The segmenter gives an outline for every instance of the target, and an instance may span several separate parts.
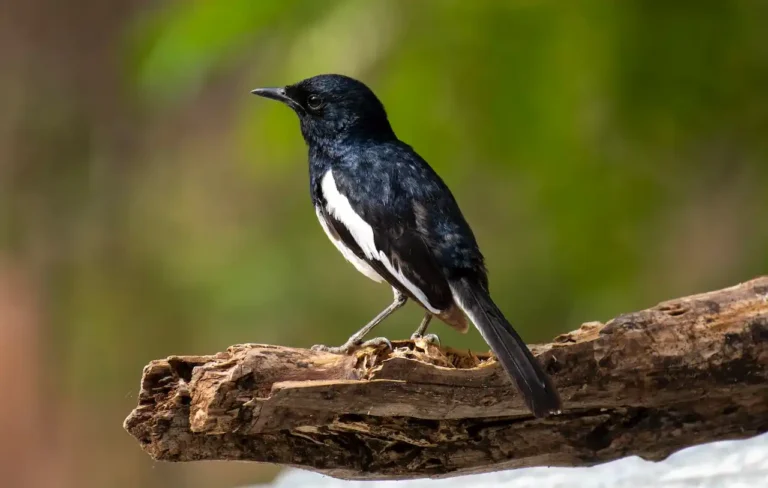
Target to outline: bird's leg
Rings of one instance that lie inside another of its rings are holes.
[[[440,344],[439,337],[435,334],[430,334],[424,335],[429,325],[432,318],[432,314],[430,312],[426,312],[419,326],[415,332],[411,335],[411,339],[414,340],[422,338],[429,343]]]
[[[345,354],[362,347],[386,344],[391,349],[391,344],[388,339],[381,337],[375,338],[362,343],[362,339],[373,329],[386,318],[405,304],[407,300],[407,296],[393,288],[394,296],[394,301],[367,324],[354,334],[343,344],[337,347],[331,347],[323,345],[316,345],[312,346],[312,350],[323,351],[339,354]]]
[[[422,337],[426,331],[431,321],[432,315],[430,312],[426,312],[419,326],[415,332],[411,336],[412,339],[414,339]]]

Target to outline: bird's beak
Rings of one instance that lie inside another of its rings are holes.
[[[287,94],[285,88],[269,87],[271,88],[258,88],[251,91],[251,93],[262,97],[279,101],[289,106],[295,110],[302,110],[301,106]]]
[[[291,99],[288,97],[284,88],[258,88],[251,91],[251,93],[259,96],[280,101],[286,103]]]

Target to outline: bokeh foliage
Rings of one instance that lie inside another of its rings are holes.
[[[114,13],[104,7],[79,25],[63,23],[61,40],[76,30],[82,41],[57,44],[54,36],[27,56],[50,70],[41,77],[35,69],[10,70],[2,82],[26,95],[2,120],[14,129],[0,143],[14,148],[0,170],[1,236],[9,255],[39,279],[44,310],[43,347],[60,369],[60,393],[75,400],[74,415],[94,420],[110,434],[95,434],[115,456],[138,448],[119,433],[120,419],[132,405],[140,367],[150,359],[171,354],[211,353],[236,342],[265,342],[299,346],[340,342],[388,303],[389,290],[360,276],[330,245],[318,226],[308,198],[306,153],[295,116],[285,107],[249,96],[250,88],[290,83],[323,72],[341,72],[365,80],[384,100],[395,130],[435,167],[453,190],[486,253],[495,299],[528,341],[544,341],[587,320],[604,320],[672,297],[732,284],[768,271],[768,2],[747,0],[682,2],[387,0],[188,1],[148,7],[145,2],[122,0]],[[166,467],[130,471],[141,486],[224,486],[189,474],[206,468]],[[418,323],[421,310],[411,305],[378,329],[388,337],[406,337]],[[437,323],[433,328],[449,346],[488,349],[475,332],[462,336]],[[38,0],[40,19],[53,1]],[[130,466],[150,466],[149,460],[137,456]],[[46,59],[80,60],[46,64]]]

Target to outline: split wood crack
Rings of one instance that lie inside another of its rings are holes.
[[[418,341],[393,341],[394,350],[368,348],[347,356],[302,349],[256,344],[238,345],[212,356],[179,356],[153,361],[144,368],[139,403],[123,424],[153,458],[166,461],[247,460],[302,467],[345,479],[391,479],[450,476],[532,466],[585,466],[633,455],[657,461],[684,447],[715,440],[744,438],[768,431],[768,277],[762,277],[730,288],[669,301],[643,311],[622,315],[606,323],[588,323],[546,345],[530,347],[558,386],[564,403],[563,414],[543,419],[534,419],[501,368],[488,354],[473,354]]]

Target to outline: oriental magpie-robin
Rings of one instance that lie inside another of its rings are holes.
[[[561,402],[553,383],[490,297],[484,260],[473,234],[449,189],[431,167],[408,145],[398,139],[390,125],[383,105],[370,89],[361,82],[342,75],[320,75],[280,88],[258,88],[251,93],[283,102],[295,111],[299,118],[301,131],[309,150],[310,188],[312,202],[322,228],[343,256],[363,274],[377,282],[386,281],[393,289],[395,301],[340,347],[315,346],[328,351],[346,353],[361,345],[363,337],[411,298],[427,311],[414,337],[424,334],[431,318],[435,316],[461,332],[467,332],[469,321],[477,328],[522,393],[529,408],[538,417],[560,410]],[[388,342],[381,337],[373,341]]]

